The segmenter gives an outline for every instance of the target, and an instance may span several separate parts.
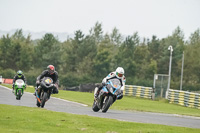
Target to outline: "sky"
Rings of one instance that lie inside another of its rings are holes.
[[[113,28],[116,27],[122,35],[132,35],[137,31],[140,37],[150,38],[154,35],[161,39],[171,35],[174,30],[179,26],[185,35],[185,39],[188,39],[190,35],[200,27],[200,0],[0,0],[0,30],[7,31],[15,29],[19,29],[26,30],[34,32],[66,32],[73,35],[75,31],[80,30],[85,34],[88,34],[90,29],[94,26],[97,21],[102,24],[102,28],[104,33],[111,33]]]

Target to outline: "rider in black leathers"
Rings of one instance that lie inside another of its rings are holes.
[[[53,88],[51,89],[53,89],[52,93],[54,94],[58,94],[58,84],[59,86],[58,74],[55,70],[55,67],[52,65],[48,65],[47,70],[44,70],[41,75],[38,76],[36,82],[36,87],[37,85],[36,90],[37,92],[39,88],[40,89],[39,85],[40,87],[40,83],[41,81],[44,77],[48,77],[52,78],[53,82]]]

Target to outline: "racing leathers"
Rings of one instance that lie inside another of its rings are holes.
[[[52,91],[53,89],[52,93],[54,94],[58,94],[58,84],[59,86],[58,73],[56,71],[52,74],[49,73],[48,70],[44,70],[41,75],[40,74],[37,78],[36,84],[37,88],[35,89],[40,89],[40,85],[39,87],[41,81],[44,77],[48,77],[52,78],[53,82],[54,86],[53,84]]]
[[[96,94],[95,93],[95,97],[97,97],[99,93],[102,88],[106,83],[108,80],[116,78],[119,79],[121,83],[121,87],[118,96],[117,94],[117,99],[122,99],[123,97],[123,92],[125,85],[126,79],[124,75],[122,77],[118,77],[116,76],[116,72],[110,72],[112,73],[108,73],[110,74],[102,80],[102,85],[98,87],[98,90]]]

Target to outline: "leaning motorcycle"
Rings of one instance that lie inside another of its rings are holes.
[[[17,100],[20,100],[24,92],[24,90],[26,86],[25,82],[21,79],[17,79],[15,82],[14,87],[15,92],[14,93],[15,95]]]
[[[41,82],[39,88],[40,88],[37,92],[36,90],[36,94],[37,104],[35,104],[39,107],[43,108],[45,104],[50,98],[50,97],[52,90],[53,84],[53,80],[49,77],[44,77]]]
[[[94,112],[98,112],[101,109],[103,113],[107,112],[107,111],[112,104],[116,101],[117,97],[119,94],[121,86],[121,83],[119,79],[110,79],[106,84],[100,91],[98,97],[94,99],[93,105],[92,108]],[[94,95],[95,95],[98,89],[99,88],[95,88]]]

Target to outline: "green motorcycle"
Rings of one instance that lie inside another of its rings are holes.
[[[26,86],[25,82],[21,79],[17,79],[15,82],[14,87],[15,92],[14,93],[15,95],[17,100],[20,100],[24,92],[24,90]]]

